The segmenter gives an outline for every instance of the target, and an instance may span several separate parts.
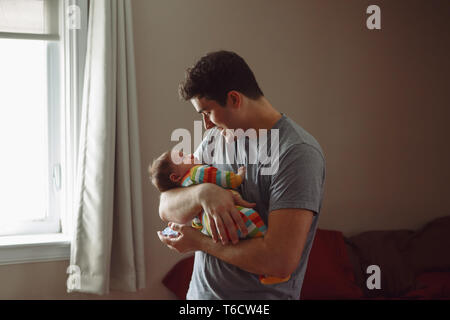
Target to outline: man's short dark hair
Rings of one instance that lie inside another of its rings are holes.
[[[258,84],[253,73],[243,58],[233,52],[227,51],[215,51],[207,54],[200,59],[194,66],[187,69],[185,81],[180,84],[179,91],[180,97],[185,100],[189,100],[193,98],[204,98],[215,101],[222,106],[226,106],[227,95],[229,91],[235,90],[240,92],[249,98],[256,100],[261,97],[263,93]]]

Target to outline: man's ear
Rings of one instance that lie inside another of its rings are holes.
[[[231,106],[235,108],[239,108],[240,107],[242,102],[242,98],[241,93],[235,90],[233,90],[228,92],[228,98]]]
[[[171,173],[169,177],[172,182],[178,182],[180,181],[182,177],[175,174],[176,173]]]

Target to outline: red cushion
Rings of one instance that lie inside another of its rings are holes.
[[[343,236],[341,232],[328,230],[317,229],[312,248],[309,257],[308,265],[301,293],[301,299],[358,299],[364,297],[361,289],[356,285],[352,267],[347,253]],[[185,299],[188,290],[193,268],[194,256],[190,256],[179,261],[168,273],[163,280],[163,284],[177,296],[181,300]]]
[[[419,275],[416,279],[416,285],[417,289],[406,294],[404,298],[427,299],[450,299],[450,272],[429,272]]]
[[[352,265],[348,255],[342,232],[337,231],[317,229],[312,248],[309,257],[307,270],[305,276],[301,293],[301,299],[309,300],[330,299],[358,299],[363,298],[363,291],[357,286]]]
[[[162,281],[164,285],[176,295],[179,300],[185,300],[192,274],[194,261],[194,256],[190,256],[179,261],[167,274]]]

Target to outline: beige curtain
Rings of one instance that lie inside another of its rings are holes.
[[[81,121],[75,202],[74,235],[71,250],[70,268],[73,273],[69,275],[67,292],[85,292],[99,294],[108,294],[110,290],[135,291],[145,287],[145,276],[143,234],[143,219],[137,109],[131,5],[129,0],[90,0],[86,62]]]

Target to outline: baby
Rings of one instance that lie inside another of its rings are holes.
[[[182,187],[187,187],[195,184],[208,183],[213,183],[227,189],[231,192],[240,196],[238,192],[234,190],[242,184],[245,178],[245,167],[240,167],[237,174],[230,171],[222,171],[210,165],[204,164],[196,164],[194,156],[190,154],[185,155],[181,152],[177,153],[172,153],[168,150],[155,160],[149,168],[149,172],[152,182],[159,191],[163,192],[173,188]],[[240,212],[248,231],[247,238],[263,237],[266,232],[267,228],[260,216],[255,210],[236,205],[236,207]],[[208,216],[202,211],[198,216],[193,219],[192,226],[208,236],[212,236],[211,229]],[[291,277],[282,278],[260,275],[260,281],[264,284],[273,284],[287,281]],[[171,160],[178,156],[180,164],[176,164]],[[238,229],[238,235],[240,239],[244,238]]]

